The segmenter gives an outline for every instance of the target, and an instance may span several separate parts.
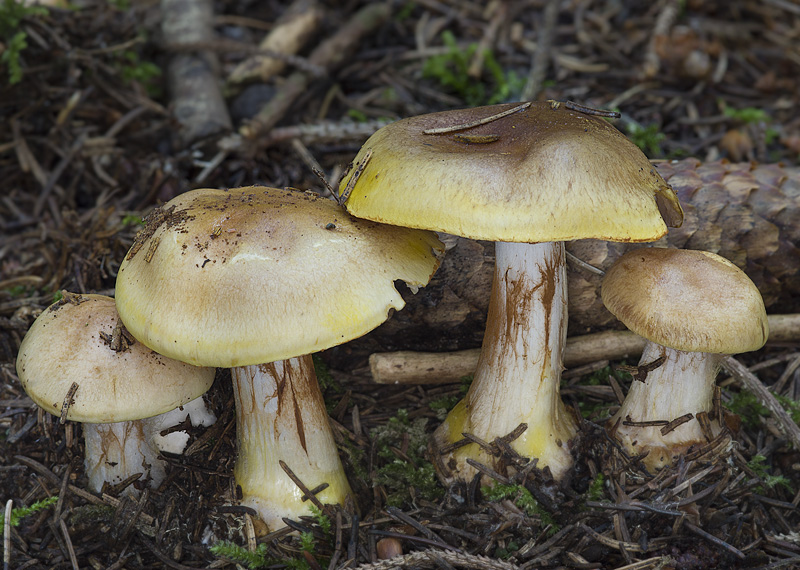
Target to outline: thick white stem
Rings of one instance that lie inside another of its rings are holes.
[[[680,351],[647,342],[640,361],[641,366],[650,364],[663,356],[664,360],[660,366],[648,372],[644,382],[634,380],[628,393],[618,412],[609,422],[616,437],[631,454],[649,453],[644,462],[648,469],[658,469],[671,463],[676,456],[687,451],[693,445],[707,442],[696,416],[698,412],[707,412],[711,417],[713,408],[714,382],[723,355]],[[627,425],[623,422],[670,421],[689,413],[693,415],[693,419],[680,425],[665,435],[661,434],[661,427]],[[710,417],[713,437],[720,432],[719,422]]]
[[[157,487],[165,478],[165,462],[158,458],[158,451],[149,445],[143,420],[104,424],[83,424],[85,443],[85,464],[90,489],[100,493],[105,482],[114,485],[137,473],[149,473],[151,487]],[[135,489],[130,485],[125,491],[135,495]]]
[[[565,409],[559,394],[563,347],[566,341],[566,323],[567,303],[564,243],[539,244],[497,243],[495,273],[483,346],[472,384],[466,398],[453,409],[435,435],[435,446],[440,448],[461,438],[461,432],[468,432],[488,442],[506,435],[522,423],[527,423],[528,429],[510,445],[521,455],[539,459],[539,467],[549,466],[556,479],[563,477],[573,461],[566,444],[577,432],[576,420]],[[481,452],[477,445],[470,444],[443,458],[443,463],[451,472],[452,478],[469,478],[475,471],[464,462],[469,458],[493,465],[492,458]]]
[[[309,490],[327,482],[328,488],[316,495],[322,503],[343,504],[347,496],[352,494],[341,464],[310,355],[266,364],[234,368],[232,374],[236,407],[239,450],[234,472],[236,481],[243,493],[242,504],[254,508],[272,530],[283,526],[282,517],[296,518],[309,513],[309,501],[302,501],[302,493],[278,464],[282,459]]]

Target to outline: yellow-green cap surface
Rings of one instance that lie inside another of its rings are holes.
[[[676,195],[649,162],[642,152],[603,118],[576,111],[554,102],[535,102],[524,108],[478,126],[437,133],[425,132],[469,125],[521,106],[516,103],[436,113],[404,119],[380,129],[366,141],[340,185],[340,194],[350,193],[345,205],[352,215],[381,222],[446,232],[476,239],[529,243],[594,238],[625,242],[652,241],[666,234],[667,225],[679,226],[684,217]]]
[[[443,246],[433,233],[354,219],[335,203],[306,192],[259,187],[228,190],[202,189],[181,194],[154,213],[119,269],[116,291],[117,307],[126,326],[135,337],[158,352],[196,365],[230,367],[264,363],[319,351],[363,335],[385,321],[390,309],[403,307],[404,301],[393,285],[396,279],[415,287],[426,285],[438,265]]]

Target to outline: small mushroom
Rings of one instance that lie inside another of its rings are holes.
[[[309,514],[303,492],[282,468],[283,462],[309,491],[327,484],[316,496],[322,503],[343,504],[352,493],[343,471],[310,355],[363,335],[386,320],[390,311],[405,305],[393,282],[403,280],[413,288],[425,285],[437,267],[442,247],[435,234],[355,219],[330,200],[296,190],[252,187],[230,190],[201,189],[184,193],[155,211],[119,269],[116,292],[117,307],[126,326],[135,337],[158,352],[191,364],[231,368],[236,406],[239,453],[233,473],[243,495],[241,503],[255,509],[272,530],[283,526],[282,518]]]
[[[24,389],[39,406],[52,414],[82,423],[86,447],[85,463],[90,489],[99,493],[105,483],[116,484],[138,473],[149,474],[151,486],[157,487],[165,477],[165,462],[159,458],[158,432],[163,428],[166,418],[148,419],[184,406],[196,407],[203,404],[201,396],[212,386],[215,373],[214,368],[199,368],[161,356],[138,342],[121,328],[113,299],[104,296],[65,294],[64,298],[43,311],[34,322],[21,344],[16,364],[17,372]],[[169,451],[176,451],[173,441]]]
[[[712,413],[715,379],[724,355],[758,350],[768,338],[768,324],[763,300],[757,288],[745,273],[724,257],[705,251],[658,248],[643,248],[626,253],[607,271],[602,284],[601,295],[606,308],[631,330],[648,340],[640,361],[641,376],[635,380],[619,410],[609,421],[609,430],[630,454],[648,453],[642,462],[651,472],[672,463],[675,457],[719,434],[722,429],[718,417]],[[692,419],[674,427],[664,425],[690,413]],[[705,433],[697,416],[703,412],[708,415],[709,423]],[[640,425],[654,421],[657,425]]]
[[[386,223],[445,232],[470,238],[496,241],[496,264],[483,347],[471,387],[433,435],[439,475],[443,480],[471,479],[477,470],[466,462],[471,459],[498,469],[498,459],[474,443],[454,447],[466,431],[488,443],[512,433],[523,423],[528,428],[510,444],[523,457],[538,458],[540,467],[548,466],[555,477],[562,480],[572,463],[568,442],[577,433],[577,423],[558,396],[566,332],[566,278],[564,241],[585,238],[630,242],[652,241],[666,234],[666,223],[679,226],[683,215],[677,197],[637,147],[603,119],[573,105],[551,101],[508,104],[437,113],[404,119],[380,129],[366,141],[339,187],[347,209],[352,215]]]

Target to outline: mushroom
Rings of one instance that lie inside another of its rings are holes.
[[[715,381],[723,355],[758,350],[768,338],[768,324],[763,300],[757,288],[745,273],[727,259],[706,251],[659,248],[642,248],[624,254],[605,274],[600,295],[607,309],[631,330],[648,340],[639,363],[640,381],[635,380],[619,410],[608,423],[610,431],[630,454],[644,454],[643,463],[648,470],[654,471],[672,463],[675,457],[719,434],[722,428],[717,414],[712,413]],[[710,419],[705,433],[700,418],[702,412]],[[665,425],[682,416],[690,420],[678,425]],[[662,425],[642,426],[640,422],[656,422]]]
[[[446,482],[471,478],[477,470],[466,462],[470,458],[497,469],[497,459],[473,442],[453,449],[466,431],[488,443],[513,432],[523,423],[528,428],[510,444],[521,455],[538,459],[540,467],[548,466],[556,479],[563,478],[572,462],[567,443],[577,432],[577,422],[560,400],[559,386],[566,333],[565,240],[591,238],[629,242],[653,241],[666,233],[666,224],[680,225],[683,216],[677,197],[638,148],[604,120],[570,105],[553,102],[509,104],[429,114],[401,120],[380,129],[366,141],[338,189],[350,214],[377,221],[456,234],[464,237],[496,241],[496,266],[482,351],[470,390],[435,432],[433,444],[439,476]]]
[[[157,438],[165,419],[145,419],[167,413],[183,405],[196,406],[213,383],[215,372],[213,368],[199,368],[161,356],[130,337],[120,324],[113,298],[97,295],[77,295],[65,292],[64,297],[39,314],[22,341],[16,364],[17,372],[24,389],[41,408],[65,419],[82,423],[85,442],[85,464],[90,489],[100,493],[105,483],[117,484],[138,473],[149,473],[150,485],[156,487],[165,479],[165,462],[160,458]],[[175,452],[174,442],[170,442],[170,450]]]
[[[354,219],[333,202],[305,192],[259,187],[226,190],[202,189],[183,193],[152,213],[120,268],[116,288],[117,307],[126,326],[135,337],[158,352],[192,364],[232,368],[239,452],[233,474],[242,491],[241,503],[255,509],[270,529],[283,526],[282,518],[309,514],[303,492],[281,467],[282,461],[308,490],[327,484],[316,496],[322,503],[343,504],[351,492],[340,461],[310,354],[357,338],[383,322],[391,311],[405,305],[393,282],[403,279],[412,289],[426,284],[437,267],[442,247],[435,234]]]

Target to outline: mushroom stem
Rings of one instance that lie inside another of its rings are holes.
[[[215,415],[207,406],[202,396],[201,396],[173,410],[144,420],[146,435],[152,447],[160,451],[175,454],[182,454],[185,450],[190,438],[186,430],[175,430],[174,428],[188,420],[192,427],[208,427],[214,424],[217,419]]]
[[[566,275],[564,246],[562,242],[535,244],[497,242],[496,263],[485,336],[473,382],[465,398],[453,409],[434,435],[434,448],[441,448],[462,438],[461,434],[467,432],[487,442],[509,434],[521,423],[527,424],[527,430],[510,445],[524,457],[538,458],[540,467],[548,466],[556,479],[562,478],[573,462],[566,444],[577,432],[576,421],[567,411],[559,395],[563,350],[566,340]],[[470,458],[495,468],[497,460],[473,443],[459,448],[442,458],[439,470],[451,470],[439,474],[448,482],[454,478],[470,479],[476,471],[465,462]]]
[[[89,489],[100,493],[105,483],[117,484],[138,473],[149,473],[151,487],[157,487],[165,479],[165,462],[158,457],[158,451],[150,445],[146,434],[147,430],[145,420],[130,421],[100,424],[83,424],[85,443],[85,461],[86,473],[89,479]],[[135,495],[135,489],[130,485],[125,492]]]
[[[239,454],[234,470],[235,478],[243,493],[241,504],[254,508],[271,529],[282,527],[284,517],[295,518],[309,514],[309,502],[303,502],[302,492],[280,467],[279,460],[283,460],[309,490],[327,482],[328,487],[316,495],[322,503],[343,504],[352,493],[344,473],[317,380],[311,356],[304,356],[258,365],[233,368],[232,375],[235,398]]]
[[[634,381],[620,409],[609,421],[612,430],[616,425],[615,438],[633,455],[649,452],[642,462],[650,470],[656,470],[671,463],[676,456],[687,451],[690,446],[708,442],[697,419],[698,412],[712,412],[715,379],[723,357],[721,354],[681,351],[647,341],[639,364],[645,366],[664,356],[663,364],[648,372],[644,382]],[[677,426],[666,434],[661,433],[662,426],[647,426],[625,425],[626,422],[670,421],[690,413],[694,416],[691,420]],[[721,427],[715,418],[709,417],[712,438],[719,434]]]

